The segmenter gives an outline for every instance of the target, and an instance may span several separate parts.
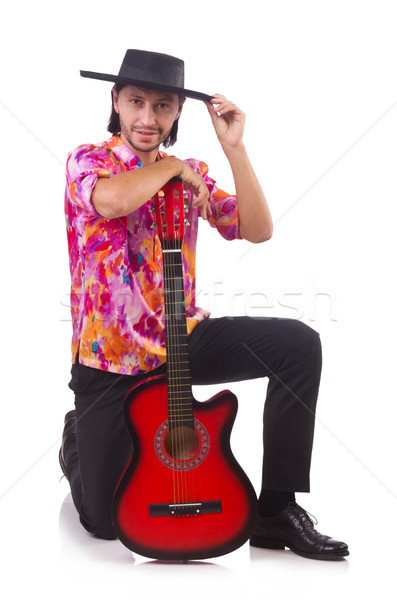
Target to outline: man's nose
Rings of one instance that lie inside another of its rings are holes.
[[[141,113],[141,119],[142,123],[146,126],[154,126],[155,122],[155,114],[153,108],[149,105],[145,105]]]

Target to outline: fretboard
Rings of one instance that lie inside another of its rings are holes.
[[[165,304],[166,332],[167,367],[168,402],[169,418],[169,428],[182,425],[194,428],[191,381],[189,365],[188,342],[182,259],[181,241],[164,241],[163,246],[164,300]]]

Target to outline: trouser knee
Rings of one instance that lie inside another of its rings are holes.
[[[291,320],[288,324],[284,341],[286,354],[294,364],[303,362],[311,358],[315,358],[318,365],[321,365],[322,348],[319,334],[314,329],[302,322],[297,320]]]
[[[99,517],[99,516],[94,519],[87,520],[82,512],[80,515],[80,521],[84,528],[90,533],[99,538],[109,540],[113,540],[117,538],[112,523],[111,517],[105,516]]]

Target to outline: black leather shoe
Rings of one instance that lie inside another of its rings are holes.
[[[348,546],[344,543],[322,534],[315,530],[313,521],[305,510],[295,503],[290,503],[285,509],[274,517],[265,517],[259,516],[257,524],[250,541],[251,546],[272,549],[283,549],[287,547],[298,555],[307,558],[326,560],[336,560],[349,555]]]
[[[68,412],[65,416],[64,423],[64,428],[62,438],[62,443],[61,447],[59,451],[59,462],[63,473],[65,477],[69,480],[67,465],[67,451],[73,443],[73,450],[75,446],[76,435],[75,428],[76,417],[75,410],[73,410]]]

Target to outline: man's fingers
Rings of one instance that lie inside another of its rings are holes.
[[[215,108],[216,112],[220,113],[221,114],[224,112],[228,112],[232,110],[237,110],[237,108],[235,104],[234,104],[230,101],[226,101],[219,103]]]
[[[184,185],[191,193],[194,196],[192,200],[192,206],[198,209],[202,218],[207,220],[207,215],[211,214],[209,203],[209,191],[202,176],[186,165],[184,165],[184,169],[180,175]]]
[[[207,201],[199,206],[199,211],[201,216],[204,220],[208,220],[209,216],[211,216],[211,211],[210,206],[208,201]]]
[[[206,220],[211,214],[211,211],[209,201],[209,195],[208,190],[205,185],[205,189],[201,192],[193,199],[192,204],[193,208],[198,208],[199,211],[202,218]]]
[[[220,115],[226,115],[233,112],[237,115],[244,117],[243,111],[235,104],[229,100],[228,101],[224,95],[216,94],[214,98],[211,101],[211,103],[206,103],[209,111],[213,118],[215,114]]]

